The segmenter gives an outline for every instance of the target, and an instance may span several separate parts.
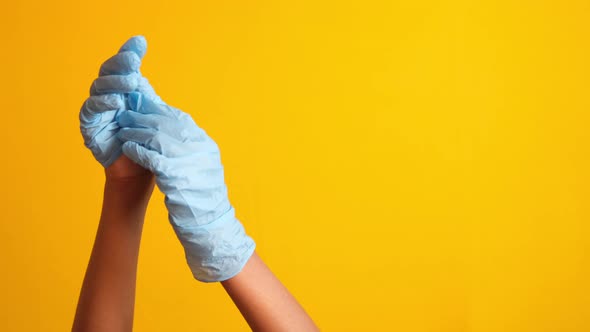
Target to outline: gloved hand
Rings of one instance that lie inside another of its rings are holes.
[[[157,96],[148,81],[140,74],[139,67],[148,47],[144,36],[136,36],[128,40],[120,49],[118,53],[103,63],[100,69],[99,76],[93,83],[90,90],[90,96],[84,103],[80,111],[80,128],[85,144],[92,152],[95,158],[106,168],[121,156],[122,152],[121,147],[122,143],[115,136],[119,129],[116,119],[119,112],[127,109],[126,102],[126,94],[133,91],[139,91],[155,102],[162,103],[161,99]]]
[[[123,143],[122,150],[127,157],[155,174],[158,187],[165,195],[165,201],[169,214],[169,219],[184,248],[188,264],[195,278],[205,282],[223,281],[235,276],[243,267],[254,252],[255,243],[245,232],[241,224],[235,217],[234,210],[228,199],[218,146],[202,129],[198,127],[189,115],[175,108],[155,102],[139,93],[131,93],[128,100],[131,111],[123,111],[117,119],[121,128],[117,136]]]

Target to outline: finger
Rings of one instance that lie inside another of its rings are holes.
[[[128,95],[128,101],[130,109],[137,112],[145,114],[157,114],[166,116],[170,116],[174,114],[170,107],[164,104],[159,104],[155,103],[152,99],[146,97],[142,94],[137,92],[133,92]]]
[[[122,95],[114,94],[105,94],[107,95],[90,96],[84,103],[81,110],[80,115],[80,120],[85,123],[93,122],[96,116],[97,115],[109,111],[125,110],[125,103],[123,99]]]
[[[124,75],[136,72],[138,72],[141,64],[141,60],[139,56],[135,52],[131,51],[124,51],[113,56],[107,60],[102,64],[99,72],[99,76],[112,75]]]
[[[98,128],[85,128],[90,130],[91,137],[84,134],[85,144],[93,153],[98,161],[105,167],[110,166],[121,154],[121,147],[119,142],[116,137],[116,133],[119,128],[116,122],[110,122]],[[86,129],[82,128],[81,127],[83,135]]]
[[[91,96],[86,100],[86,104],[89,110],[93,112],[102,112],[112,110],[125,110],[125,103],[122,94],[104,94],[106,95]]]
[[[117,120],[121,127],[138,128],[148,128],[155,129],[161,131],[167,120],[170,121],[166,117],[156,114],[144,114],[133,111],[125,111],[121,112]]]
[[[147,42],[144,36],[139,35],[137,36],[131,37],[130,39],[125,42],[121,48],[120,47],[119,53],[129,51],[131,51],[137,54],[140,59],[144,57],[147,50]]]
[[[116,122],[110,122],[105,124],[100,128],[94,131],[92,137],[88,137],[92,140],[90,141],[89,145],[104,145],[108,142],[116,139],[116,135],[120,127]]]
[[[189,141],[202,141],[206,139],[206,134],[202,129],[195,125],[188,126],[179,119],[172,119],[169,117],[158,114],[145,114],[133,111],[122,111],[119,115],[117,120],[121,127],[140,128],[151,128],[170,136],[182,142]]]
[[[178,147],[181,143],[171,137],[152,128],[127,128],[129,127],[120,129],[118,134],[118,138],[123,141],[130,141],[135,142],[143,146],[167,156],[173,153],[168,151],[176,151],[175,147]]]
[[[192,142],[190,141],[182,142],[171,136],[151,128],[131,128],[127,127],[121,129],[118,134],[118,138],[123,141],[132,141],[157,152],[166,157],[176,157],[185,156],[192,153],[201,152],[215,152],[213,151],[205,150],[210,146],[202,142]]]
[[[136,90],[139,84],[140,79],[140,75],[137,73],[133,73],[128,75],[110,75],[98,77],[92,84],[90,92],[91,96],[106,94],[111,93],[129,93]]]
[[[155,151],[162,152],[156,147],[162,147],[157,141],[156,136],[158,133],[155,129],[147,128],[134,128],[124,127],[118,132],[117,136],[120,140],[124,142],[131,141],[139,144],[152,150],[157,150]]]
[[[129,108],[137,112],[145,114],[158,114],[179,119],[183,117],[189,117],[191,116],[177,109],[166,104],[160,100],[160,102],[157,102],[150,98],[148,98],[144,95],[138,92],[134,92],[129,94],[128,99],[129,104]]]
[[[118,111],[107,111],[99,113],[92,113],[84,110],[79,113],[80,127],[81,132],[84,139],[87,144],[99,133],[106,128],[114,128],[110,126],[115,125],[118,129],[118,124],[115,120],[116,115]]]
[[[135,142],[127,141],[122,146],[123,154],[136,163],[144,168],[149,170],[154,173],[158,174],[158,166],[160,163],[161,156],[155,151],[150,150],[146,148]]]

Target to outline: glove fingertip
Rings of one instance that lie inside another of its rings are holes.
[[[147,49],[147,41],[144,36],[140,35],[132,37],[130,39],[126,41],[120,49],[119,52],[129,51],[133,51],[134,52],[140,57],[138,58],[142,58],[145,56]]]

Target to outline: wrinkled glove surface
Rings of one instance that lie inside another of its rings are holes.
[[[140,92],[155,102],[162,103],[161,99],[157,96],[147,80],[140,73],[140,66],[147,49],[147,44],[145,38],[141,36],[136,36],[129,39],[120,49],[118,53],[104,62],[100,68],[99,76],[92,84],[90,91],[90,96],[83,104],[79,113],[80,127],[85,146],[89,148],[96,159],[106,168],[122,155],[122,142],[115,137],[119,129],[116,119],[119,113],[127,109],[127,94],[134,91]]]
[[[157,102],[141,93],[133,92],[128,95],[128,105],[131,110],[121,112],[117,118],[120,128],[116,136],[123,142],[122,151],[127,157],[155,174],[158,187],[165,195],[165,201],[169,214],[169,219],[184,248],[188,264],[195,278],[205,282],[223,281],[235,276],[243,267],[254,252],[255,243],[245,232],[243,227],[237,219],[228,198],[218,146],[204,131],[196,125],[191,116],[173,107]]]

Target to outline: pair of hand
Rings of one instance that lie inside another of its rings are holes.
[[[80,112],[80,127],[85,144],[92,152],[94,156],[114,177],[131,177],[151,172],[156,176],[156,183],[165,196],[165,203],[169,213],[169,219],[185,250],[187,261],[196,279],[206,282],[211,282],[227,280],[239,273],[254,251],[255,243],[245,232],[241,224],[235,217],[234,210],[228,199],[218,146],[193,120],[190,115],[164,103],[140,72],[141,61],[148,49],[144,37],[136,36],[127,41],[116,55],[107,60],[101,67],[98,78],[93,82],[89,97],[84,103]],[[135,163],[130,163],[125,156]]]

